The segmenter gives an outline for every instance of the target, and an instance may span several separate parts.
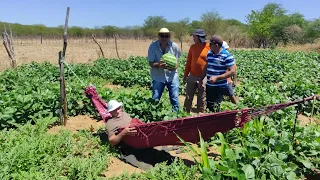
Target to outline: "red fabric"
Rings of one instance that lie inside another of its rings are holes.
[[[108,107],[106,102],[101,99],[98,95],[94,86],[90,85],[89,87],[85,88],[85,91],[84,91],[87,97],[90,99],[96,110],[96,112],[97,110],[105,123],[109,118],[113,117],[112,116],[108,111]]]
[[[126,144],[136,148],[143,148],[159,146],[168,145],[183,145],[178,138],[177,135],[181,137],[184,141],[188,142],[195,143],[199,142],[199,130],[204,140],[210,139],[213,136],[218,132],[225,132],[236,127],[236,121],[240,119],[240,117],[237,117],[238,111],[227,111],[223,112],[213,114],[209,114],[200,116],[183,118],[167,121],[154,122],[148,123],[144,123],[135,119],[132,120],[130,124],[131,127],[136,127],[138,132],[136,136],[125,136],[123,140]],[[121,131],[122,129],[118,130]]]
[[[199,141],[199,130],[204,140],[207,140],[214,136],[217,132],[226,132],[236,127],[241,127],[252,118],[261,115],[266,115],[283,108],[306,101],[313,100],[314,96],[308,98],[281,104],[272,105],[257,109],[250,108],[241,110],[235,110],[203,115],[194,117],[188,117],[165,121],[145,123],[133,117],[129,127],[136,127],[138,132],[136,136],[127,136],[122,140],[127,144],[135,148],[143,148],[167,145],[182,145],[182,144],[176,135],[180,136],[185,142],[198,143]],[[84,90],[87,96],[91,101],[105,122],[111,117],[110,113],[107,110],[107,105],[98,95],[94,86],[90,86]],[[123,128],[118,131],[121,132]]]

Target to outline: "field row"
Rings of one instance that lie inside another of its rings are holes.
[[[0,142],[6,142],[0,149],[1,166],[3,170],[0,174],[8,179],[13,177],[48,178],[60,177],[73,178],[87,178],[100,177],[106,165],[107,157],[117,155],[109,145],[101,143],[88,145],[84,137],[94,142],[99,140],[92,140],[92,135],[86,131],[76,135],[65,134],[61,137],[44,133],[48,125],[57,120],[57,111],[59,100],[59,70],[55,65],[48,63],[32,63],[21,66],[15,70],[6,70],[0,74],[0,120],[2,132]],[[205,178],[224,179],[232,177],[242,179],[293,179],[302,178],[306,175],[315,175],[314,169],[319,169],[320,159],[320,130],[319,125],[309,125],[305,127],[297,126],[294,144],[291,142],[296,111],[294,107],[290,107],[250,122],[242,129],[235,129],[223,134],[219,133],[203,145],[215,147],[219,152],[216,158],[210,157],[203,147],[199,165],[190,168],[178,162],[172,166],[161,165],[148,172],[147,176],[141,174],[125,175],[117,178],[140,179],[146,179],[152,177],[159,179],[165,179],[171,177],[183,179],[201,179]],[[100,59],[91,64],[71,64],[70,66],[83,82],[84,86],[78,80],[70,70],[66,68],[66,75],[68,110],[68,116],[74,116],[84,114],[90,114],[99,118],[88,98],[83,95],[84,87],[91,83],[95,85],[100,96],[106,101],[114,99],[124,102],[124,109],[133,116],[146,122],[166,120],[191,115],[182,111],[177,114],[171,112],[170,103],[166,94],[159,103],[151,99],[149,68],[146,57],[131,57],[127,60],[109,59]],[[235,109],[246,107],[259,107],[301,98],[320,93],[319,79],[320,75],[320,55],[313,53],[289,53],[273,51],[232,51],[236,59],[238,76],[240,83],[235,89],[236,94],[240,99],[238,107],[226,101],[222,105],[222,110]],[[315,104],[305,104],[304,113],[309,116],[313,105],[315,116],[319,116],[320,105],[318,100]],[[179,76],[181,83],[186,54],[180,59]],[[126,87],[115,90],[105,87],[110,83]],[[80,145],[73,144],[73,139],[80,139]],[[20,125],[25,125],[16,130],[5,131]],[[87,150],[91,155],[76,154]],[[181,85],[180,95],[184,95],[184,85]],[[90,162],[84,162],[88,156],[92,158]],[[65,157],[70,158],[69,162],[63,161]],[[41,144],[48,144],[48,138],[52,144],[45,146]],[[53,168],[49,168],[54,164],[58,164]],[[37,124],[33,127],[28,123]],[[99,166],[104,168],[91,168]]]

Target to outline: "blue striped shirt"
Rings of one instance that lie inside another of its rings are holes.
[[[227,79],[221,80],[218,81],[213,84],[209,81],[210,77],[213,76],[218,76],[223,74],[226,73],[228,67],[230,67],[234,65],[235,63],[234,57],[232,56],[233,55],[223,48],[217,55],[214,55],[212,51],[210,50],[207,55],[207,84],[208,86],[212,86],[227,87]]]

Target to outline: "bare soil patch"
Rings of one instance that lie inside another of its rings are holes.
[[[109,83],[107,84],[106,84],[102,87],[107,88],[113,90],[117,90],[123,88],[125,88],[120,85],[116,85]]]
[[[312,124],[320,124],[320,120],[314,117],[308,117],[304,115],[300,114],[297,119],[300,121],[299,125],[301,126],[305,126],[311,123]]]
[[[119,176],[124,173],[128,173],[126,174],[130,175],[134,173],[139,173],[144,172],[144,171],[140,169],[130,165],[130,164],[125,163],[122,161],[114,157],[111,157],[109,162],[107,170],[103,173],[106,178],[110,178]]]
[[[94,119],[88,116],[82,115],[78,115],[80,116],[70,117],[67,121],[67,122],[66,126],[54,126],[48,130],[48,133],[57,133],[61,130],[59,129],[65,129],[70,131],[74,133],[80,130],[84,129],[88,129],[94,131],[96,131],[99,127],[103,127],[104,126],[104,122],[102,120],[100,121]]]
[[[43,44],[41,44],[39,39],[23,40],[19,40],[15,39],[14,47],[18,65],[29,63],[33,61],[38,62],[42,62],[47,61],[54,64],[58,64],[58,55],[59,51],[62,51],[63,45],[62,38],[58,40],[48,40],[44,39]],[[101,55],[99,48],[90,37],[89,39],[68,39],[68,42],[66,54],[66,61],[69,63],[91,63],[100,57]],[[152,42],[152,40],[119,39],[117,40],[118,46],[118,52],[120,58],[125,59],[131,56],[145,56],[146,58],[149,46]],[[114,39],[97,39],[102,48],[104,52],[105,58],[118,58],[117,55]],[[2,44],[0,47],[0,71],[10,67],[9,58],[5,49]],[[184,43],[182,51],[187,52],[191,44],[192,43]],[[178,41],[174,40],[176,43],[180,43]]]

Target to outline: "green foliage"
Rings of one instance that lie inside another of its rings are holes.
[[[316,19],[312,21],[309,21],[306,28],[305,29],[305,38],[307,42],[315,43],[314,42],[315,40],[320,37],[320,18]]]
[[[315,139],[319,139],[320,134],[319,127],[311,126],[307,126],[306,128],[298,127],[294,145],[291,141],[292,137],[294,116],[286,114],[283,114],[280,118],[272,119],[264,117],[260,118],[245,124],[244,129],[235,129],[226,134],[226,140],[221,133],[218,133],[214,139],[210,144],[214,145],[220,151],[219,160],[212,169],[215,173],[220,173],[224,176],[234,174],[237,178],[241,177],[241,171],[245,174],[246,178],[260,179],[265,177],[268,179],[295,179],[298,177],[302,178],[308,174],[314,174],[311,168],[318,168],[319,154],[320,143]],[[229,146],[226,144],[232,144],[232,148]]]
[[[231,179],[235,178],[240,179],[294,179],[303,178],[307,175],[316,175],[312,168],[319,168],[320,152],[320,130],[319,126],[314,126],[310,125],[304,128],[298,126],[295,138],[294,144],[291,142],[293,130],[293,124],[294,116],[287,114],[282,114],[282,116],[274,119],[263,117],[256,119],[245,124],[244,128],[240,129],[234,129],[228,132],[225,136],[219,132],[213,137],[211,142],[207,143],[203,141],[200,131],[200,148],[191,147],[188,142],[186,142],[178,136],[181,141],[187,146],[189,150],[188,154],[193,158],[195,163],[201,174],[201,179]],[[217,157],[214,159],[208,155],[207,148],[208,144],[212,146],[218,151]],[[193,152],[192,156],[189,152]]]
[[[301,42],[303,34],[302,29],[306,27],[306,22],[302,14],[296,13],[289,15],[284,15],[274,20],[272,24],[271,25],[271,40],[272,40],[277,43],[282,41],[285,45],[290,42],[295,42],[293,43]],[[293,26],[297,26],[299,30],[300,27],[300,32],[295,32],[292,28]],[[302,36],[298,38],[293,37],[296,36],[298,35]]]
[[[74,135],[64,131],[61,135],[45,134],[46,127],[56,120],[59,100],[59,68],[46,62],[26,64],[21,66],[14,70],[5,70],[0,75],[0,117],[1,129],[19,128],[15,130],[3,130],[0,135],[0,155],[1,177],[18,179],[22,177],[28,179],[51,179],[64,177],[70,179],[84,179],[97,178],[105,167],[108,157],[112,153],[110,148],[99,144],[99,141],[86,132]],[[144,174],[124,175],[117,178],[138,179],[183,179],[187,178],[202,179],[206,178],[225,179],[231,178],[248,179],[292,179],[301,178],[307,174],[313,174],[312,168],[319,168],[319,155],[320,131],[318,126],[297,127],[295,145],[291,143],[295,111],[292,107],[275,112],[267,118],[261,118],[246,124],[243,129],[234,129],[224,135],[218,133],[209,144],[216,147],[220,154],[218,159],[214,160],[209,157],[206,148],[208,144],[200,139],[200,149],[190,149],[199,160],[195,166],[190,168],[177,161],[173,166],[160,165]],[[236,109],[247,107],[259,107],[299,99],[316,94],[320,94],[319,78],[320,60],[319,54],[300,52],[292,53],[268,50],[260,51],[246,51],[231,51],[237,62],[237,79],[242,83],[235,87],[235,91],[240,100],[237,106],[225,101],[222,105],[222,110]],[[131,115],[146,122],[166,120],[191,115],[182,111],[178,113],[171,112],[171,106],[166,91],[160,103],[151,98],[149,67],[145,57],[131,57],[127,60],[111,59],[98,59],[92,65],[86,64],[69,64],[86,85],[90,83],[95,85],[100,96],[106,101],[116,99],[123,102],[125,111]],[[90,114],[99,117],[88,98],[83,95],[83,86],[66,66],[65,72],[66,78],[68,109],[68,115]],[[303,107],[306,113],[320,114],[320,105],[317,100],[314,106],[307,104]],[[181,83],[185,64],[186,52],[179,61],[179,76]],[[121,84],[124,88],[113,90],[105,87],[106,83]],[[83,152],[89,152],[89,158]]]
[[[58,134],[51,134],[47,133],[47,126],[56,120],[50,116],[39,120],[34,126],[29,123],[14,130],[0,132],[0,140],[1,144],[0,149],[0,173],[1,179],[85,179],[93,179],[98,177],[107,166],[109,157],[113,154],[108,146],[100,144],[100,140],[85,132],[79,133],[73,135],[68,131],[63,131]]]
[[[107,36],[112,36],[118,33],[119,33],[119,28],[114,26],[104,26],[102,27],[103,29],[104,35]]]
[[[259,107],[287,101],[293,99],[298,99],[315,94],[320,94],[319,86],[317,81],[320,76],[318,69],[320,69],[319,55],[315,53],[308,54],[303,52],[291,53],[272,51],[231,51],[236,58],[239,69],[237,72],[241,85],[235,88],[236,95],[241,98],[238,106],[229,105],[227,102],[222,105],[222,109],[233,109],[247,107]],[[131,57],[127,60],[109,59],[99,59],[92,65],[85,64],[69,65],[79,76],[85,84],[93,83],[97,88],[99,94],[106,101],[115,98],[124,101],[126,111],[132,115],[145,121],[154,121],[165,120],[188,115],[183,112],[177,114],[172,113],[167,91],[164,92],[164,95],[160,102],[154,101],[151,97],[151,79],[149,73],[149,66],[145,57]],[[0,116],[1,128],[14,127],[16,123],[21,124],[41,118],[49,115],[56,116],[59,102],[59,71],[57,67],[48,63],[32,63],[18,67],[17,70],[5,70],[0,76],[0,92],[1,96],[0,101]],[[65,71],[67,84],[68,115],[73,116],[81,114],[86,114],[97,115],[88,98],[83,95],[83,87],[71,71],[66,67]],[[118,84],[124,87],[136,87],[130,90],[113,91],[103,87],[106,82],[114,84]],[[185,52],[179,61],[179,76],[180,82],[182,82],[183,74],[186,61],[186,53]],[[181,83],[180,94],[185,94],[184,84]],[[317,103],[314,110],[315,114],[320,110],[319,104]],[[311,107],[309,104],[304,111],[311,113]],[[296,78],[292,82],[292,77]]]
[[[217,33],[219,28],[223,28],[220,26],[221,24],[222,19],[217,11],[213,10],[208,12],[207,12],[201,15],[201,18],[203,29],[207,32],[205,33],[209,35],[207,36],[211,36]]]
[[[183,112],[175,113],[171,112],[171,105],[166,94],[160,102],[153,100],[151,94],[150,85],[151,81],[147,61],[145,58],[138,57],[136,58],[131,57],[129,60],[107,59],[97,60],[93,66],[87,64],[69,65],[86,84],[93,83],[97,88],[98,93],[106,101],[113,99],[117,99],[123,101],[125,110],[133,116],[147,122],[152,121],[167,120],[176,117],[181,117],[189,114]],[[41,64],[37,63],[26,64],[17,68],[17,70],[6,70],[0,76],[0,83],[1,81],[0,92],[1,96],[0,101],[0,120],[1,124],[0,129],[14,127],[18,124],[24,124],[29,121],[33,122],[42,117],[51,116],[58,117],[59,96],[60,92],[59,86],[59,68],[46,62]],[[89,99],[83,95],[84,88],[77,78],[72,74],[68,68],[65,68],[67,91],[68,116],[74,116],[84,114],[89,114],[99,116],[92,105]],[[126,90],[114,91],[103,87],[108,81],[126,87],[140,86],[142,88],[136,88],[132,90]],[[131,70],[126,71],[130,66]]]
[[[247,16],[247,21],[249,25],[249,34],[255,41],[259,48],[262,44],[264,48],[265,47],[266,47],[268,40],[271,36],[271,26],[274,20],[278,18],[283,16],[285,12],[285,9],[279,4],[273,3],[269,3],[260,11],[252,11],[252,13]]]

